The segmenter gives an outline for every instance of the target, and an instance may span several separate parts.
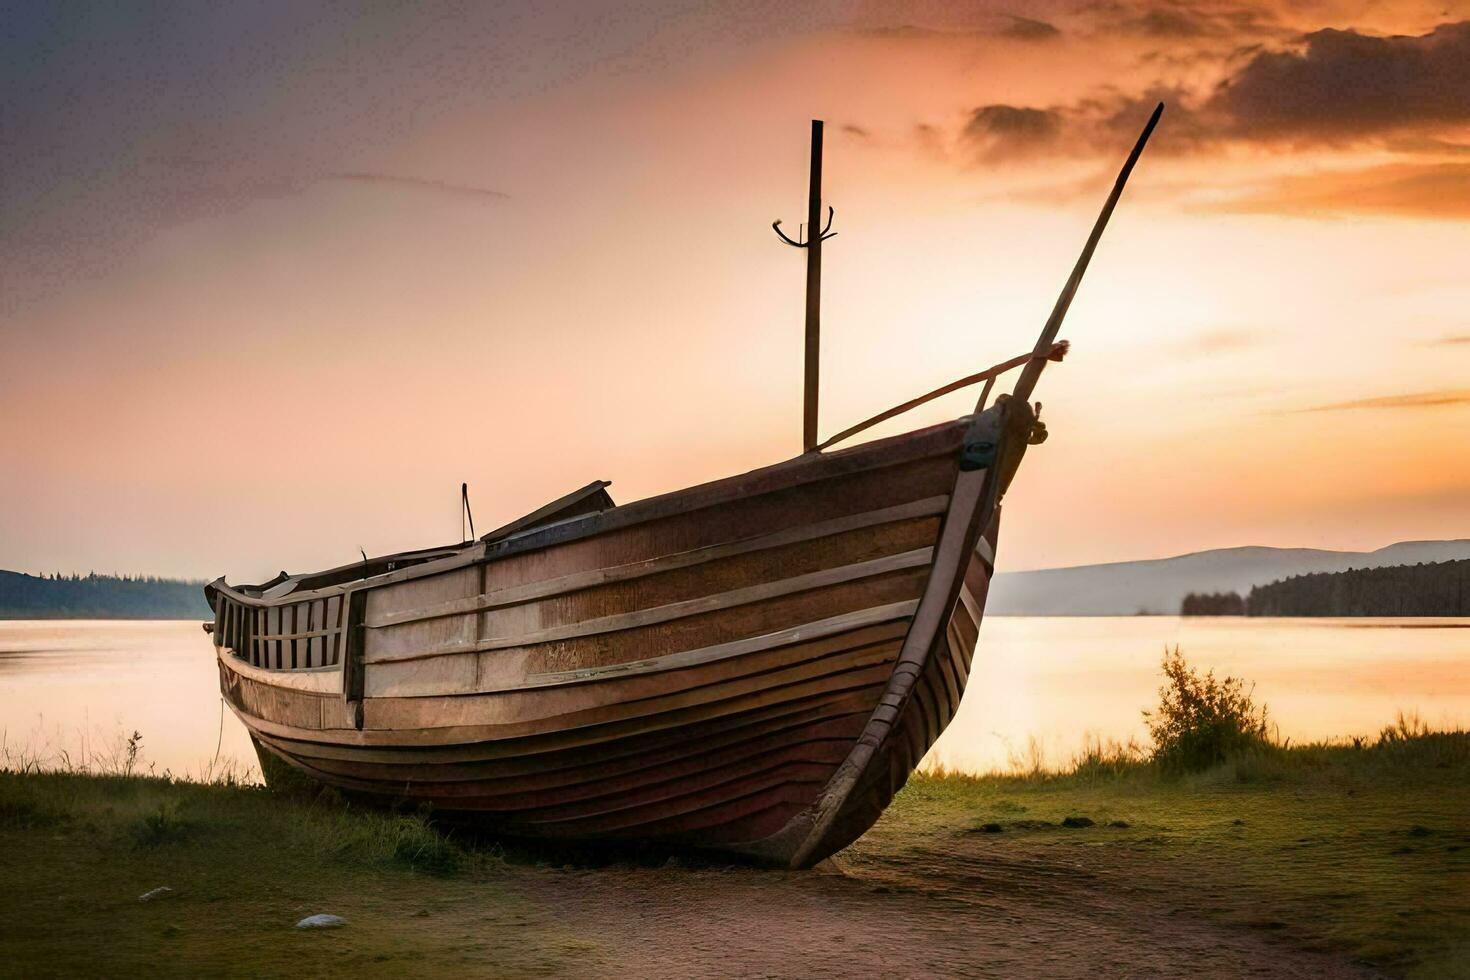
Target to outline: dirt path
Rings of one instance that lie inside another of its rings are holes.
[[[882,976],[1075,977],[1361,977],[1370,975],[1344,960],[1296,948],[1264,931],[1208,921],[1197,909],[1177,910],[1165,890],[1120,880],[1113,873],[1038,858],[983,855],[958,836],[887,859],[858,854],[836,867],[812,873],[773,873],[741,868],[602,868],[594,870],[524,871],[514,886],[530,904],[571,923],[601,951],[585,962],[589,972],[648,977]]]

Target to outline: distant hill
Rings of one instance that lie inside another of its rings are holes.
[[[202,594],[203,581],[101,575],[48,577],[0,570],[0,619],[208,619],[212,615]]]
[[[1252,587],[1295,576],[1314,573],[1455,560],[1470,558],[1470,539],[1401,542],[1370,552],[1347,552],[1311,549],[1248,547],[1204,551],[1170,558],[997,574],[991,588],[986,612],[997,615],[1094,615],[1177,614],[1186,593],[1247,593]]]

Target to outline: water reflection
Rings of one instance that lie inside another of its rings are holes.
[[[951,766],[980,771],[1006,767],[1011,756],[1024,756],[1033,738],[1053,763],[1071,756],[1086,734],[1122,740],[1145,737],[1140,711],[1156,699],[1159,659],[1165,647],[1178,643],[1194,664],[1253,680],[1282,736],[1302,740],[1376,731],[1400,710],[1414,710],[1433,725],[1470,724],[1470,620],[1334,620],[1186,619],[1174,617],[1048,618],[987,618],[962,709],[931,755]],[[0,621],[0,737],[9,754],[74,759],[112,755],[134,729],[143,735],[141,761],[156,771],[196,775],[223,762],[254,774],[255,758],[243,728],[221,704],[211,645],[196,622]]]

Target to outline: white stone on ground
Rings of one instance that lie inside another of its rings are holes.
[[[167,897],[173,894],[173,889],[167,886],[161,886],[145,893],[138,898],[139,902],[146,902]]]
[[[346,925],[346,921],[339,916],[328,914],[315,914],[302,919],[296,924],[295,929],[334,928]]]

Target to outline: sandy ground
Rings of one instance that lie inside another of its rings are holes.
[[[1274,934],[1269,922],[1254,928],[1221,924],[1171,894],[1171,885],[1138,880],[1132,873],[1104,866],[1061,864],[1041,853],[997,858],[976,834],[936,836],[892,859],[852,852],[812,873],[795,873],[721,867],[520,869],[513,884],[536,919],[543,913],[575,927],[591,943],[575,972],[647,977],[835,977],[839,976],[1116,977],[1360,977],[1373,975],[1343,959],[1294,947]]]

